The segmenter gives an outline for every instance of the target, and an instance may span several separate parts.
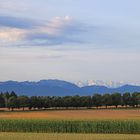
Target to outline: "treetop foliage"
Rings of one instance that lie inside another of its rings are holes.
[[[119,106],[134,107],[138,107],[140,104],[140,92],[128,93],[121,94],[119,93],[108,94],[108,93],[102,95],[100,94],[95,94],[92,96],[81,96],[77,95],[73,96],[66,96],[62,97],[56,96],[30,96],[32,97],[24,96],[19,96],[14,92],[12,91],[11,93],[7,92],[3,93],[0,94],[0,108],[8,108],[13,110],[16,108],[22,108],[24,111],[24,108],[34,109],[51,108],[58,108],[62,107],[66,108],[73,107],[71,108],[86,107],[88,108],[95,107],[99,108],[97,107],[105,106],[106,108],[109,106],[115,106],[116,108]]]

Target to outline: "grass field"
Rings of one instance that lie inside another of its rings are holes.
[[[140,135],[126,135],[120,134],[122,135],[110,134],[104,134],[106,135],[102,134],[52,134],[36,133],[0,133],[0,140],[140,140]]]
[[[52,119],[59,120],[72,120],[70,119],[79,120],[106,120],[110,119],[125,120],[140,120],[140,109],[119,109],[115,110],[111,109],[104,110],[106,109],[100,109],[98,110],[67,110],[49,111],[34,111],[28,112],[30,111],[22,112],[23,111],[17,112],[0,112],[0,119],[9,119],[7,118],[14,119],[45,119],[54,120]]]

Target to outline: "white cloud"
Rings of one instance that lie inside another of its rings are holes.
[[[35,30],[32,31],[35,33],[43,33],[53,36],[60,36],[58,35],[62,34],[63,30],[67,27],[69,26],[72,21],[72,18],[68,17],[70,16],[60,17],[58,16],[53,18],[47,23],[45,23],[47,24],[43,26],[35,29]]]
[[[49,21],[42,21],[42,23],[38,22],[38,24],[37,25],[36,21],[31,21],[29,22],[28,20],[15,18],[7,16],[8,17],[4,16],[5,17],[1,17],[2,20],[4,20],[0,22],[0,43],[4,45],[2,46],[9,44],[13,43],[17,45],[33,46],[42,45],[48,46],[49,45],[54,45],[66,43],[79,43],[78,36],[76,39],[72,36],[77,36],[82,33],[81,28],[74,20],[70,17],[68,16],[60,17],[55,17],[53,18]]]
[[[17,44],[20,40],[21,42],[24,38],[27,32],[26,30],[14,28],[0,28],[0,40],[1,46],[6,46],[12,44],[10,45]]]

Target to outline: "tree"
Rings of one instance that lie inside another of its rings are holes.
[[[107,109],[107,106],[111,106],[112,104],[112,98],[110,94],[104,94],[102,97],[102,101],[103,105],[105,105]]]
[[[140,105],[140,93],[138,93],[136,97],[137,98],[137,102],[138,104],[136,105]]]
[[[17,96],[15,92],[13,90],[9,95],[11,98],[13,96],[17,98]]]
[[[135,105],[137,107],[139,104],[140,100],[139,96],[140,98],[140,93],[139,92],[136,92],[132,93],[132,104],[133,108]]]
[[[13,112],[14,108],[19,108],[19,102],[16,97],[13,96],[9,98],[8,101],[8,105],[7,103],[8,108],[11,108]]]
[[[52,100],[50,96],[46,96],[48,97],[44,97],[44,106],[45,108],[49,108],[52,107]]]
[[[81,106],[84,107],[91,108],[92,106],[92,100],[91,96],[82,96],[81,99]]]
[[[102,105],[102,96],[99,94],[94,94],[92,98],[93,104],[93,106],[97,107],[97,108]]]
[[[63,107],[67,107],[65,108],[71,107],[75,107],[76,105],[75,99],[73,103],[72,99],[74,99],[70,96],[65,96],[65,98],[64,96],[62,100],[63,102]]]
[[[63,102],[62,104],[62,98],[57,96],[56,98],[56,95],[53,99],[54,105],[54,107],[58,108],[56,107],[62,107],[63,105],[62,106]]]
[[[39,109],[43,109],[41,108],[45,107],[45,102],[44,97],[39,96],[37,100],[38,100],[37,103],[37,108]]]
[[[19,102],[19,106],[22,108],[23,108],[24,111],[24,108],[29,106],[29,98],[26,96],[20,96],[17,98]]]
[[[81,103],[82,105],[81,101],[81,97],[78,95],[76,95],[72,97],[68,97],[70,98],[70,103],[71,105],[69,106],[73,107],[77,107],[75,108],[81,107]]]
[[[3,95],[4,94],[0,94],[0,108],[4,108],[5,106],[5,101]]]
[[[127,108],[127,105],[131,105],[132,103],[132,101],[131,94],[127,92],[128,93],[124,93],[122,97],[123,101],[123,103]]]
[[[114,93],[110,96],[112,96],[112,105],[116,106],[117,109],[118,105],[121,105],[122,101],[121,102],[122,98],[120,93]]]
[[[10,96],[9,92],[5,92],[3,95],[3,97],[5,101],[5,106],[8,107],[8,101],[11,96]]]
[[[29,109],[35,108],[33,109],[38,108],[38,100],[37,96],[32,96],[29,100]]]

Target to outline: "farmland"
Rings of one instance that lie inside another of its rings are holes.
[[[118,133],[122,134],[127,133],[125,134],[133,133],[140,134],[140,113],[139,109],[100,109],[96,110],[65,110],[37,111],[25,111],[1,112],[0,115],[0,131],[3,132],[45,132],[54,133],[52,132],[59,133]]]
[[[26,139],[30,140],[34,139],[35,140],[62,140],[60,139],[67,140],[140,140],[140,109],[92,109],[88,110],[84,110],[56,110],[34,111],[26,111],[28,110],[22,111],[8,111],[0,112],[0,139],[5,140],[18,140],[20,137],[20,140],[26,140]]]
[[[28,132],[47,133],[95,133],[95,134],[99,133],[103,133],[110,134],[108,133],[117,134],[140,134],[140,121],[134,121],[130,120],[125,121],[121,120],[105,120],[87,121],[78,121],[71,120],[67,121],[61,120],[23,120],[20,119],[16,120],[11,120],[9,119],[7,120],[3,119],[5,120],[0,120],[0,132]]]
[[[140,110],[138,109],[97,109],[95,110],[64,110],[40,111],[25,111],[5,112],[0,112],[0,119],[6,119],[10,118],[15,119],[40,119],[57,120],[140,120]]]

